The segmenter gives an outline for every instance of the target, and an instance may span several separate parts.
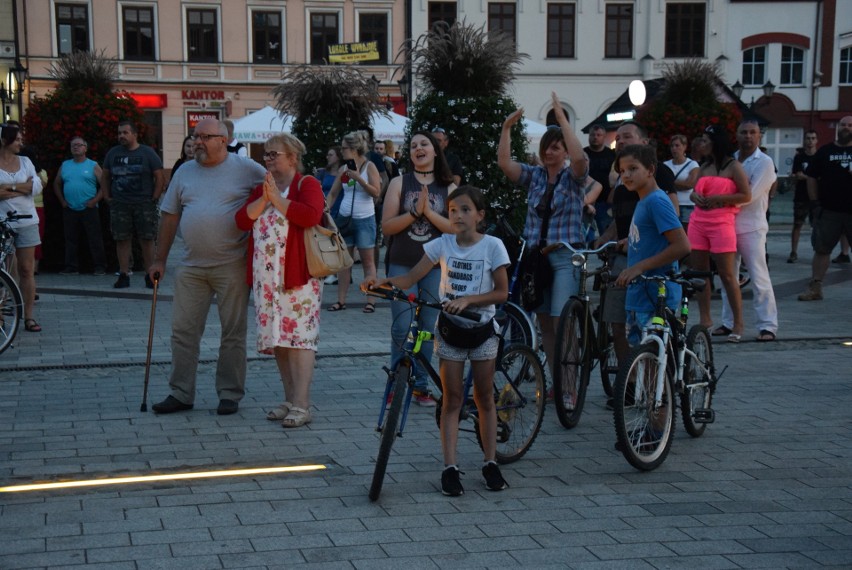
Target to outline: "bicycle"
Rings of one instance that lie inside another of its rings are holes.
[[[601,320],[601,311],[604,305],[611,268],[607,250],[617,244],[612,240],[595,249],[576,249],[563,241],[561,245],[573,252],[572,264],[580,270],[579,292],[572,296],[562,309],[557,326],[554,353],[555,364],[554,369],[553,394],[555,408],[560,422],[566,429],[572,429],[578,424],[583,410],[588,385],[592,369],[598,364],[603,386],[607,396],[612,396],[612,380],[618,369],[611,328]],[[594,277],[600,288],[599,306],[593,311],[586,285],[589,277]],[[587,268],[588,257],[596,253],[604,263],[594,271]],[[599,324],[595,327],[596,319]]]
[[[14,244],[16,233],[9,223],[32,217],[31,215],[19,215],[13,211],[9,211],[5,219],[0,219],[0,354],[11,346],[17,334],[23,315],[23,302],[21,290],[16,282],[12,277],[8,270],[14,251]]]
[[[637,281],[653,281],[658,285],[654,316],[650,323],[644,327],[642,340],[619,371],[615,384],[614,411],[617,446],[631,465],[640,470],[653,470],[664,462],[670,450],[675,427],[674,394],[679,394],[681,413],[685,429],[693,437],[700,437],[706,429],[706,425],[715,421],[712,399],[718,382],[725,369],[717,377],[714,364],[711,339],[707,328],[696,324],[687,331],[689,297],[702,290],[709,272],[686,271],[662,276],[638,276]],[[683,291],[677,314],[666,306],[666,281],[681,284]]]
[[[521,344],[504,345],[504,338],[500,335],[500,345],[496,362],[494,381],[494,397],[497,413],[497,445],[496,462],[504,464],[516,461],[527,452],[537,436],[543,420],[545,400],[544,371],[536,353],[528,346]],[[412,366],[415,361],[426,370],[438,394],[442,394],[440,376],[420,351],[422,343],[433,338],[432,333],[420,330],[418,317],[422,307],[441,308],[441,304],[425,301],[396,288],[371,289],[367,294],[390,300],[410,302],[414,308],[407,339],[403,347],[403,356],[393,369],[382,367],[388,376],[376,428],[381,434],[380,445],[369,493],[370,501],[378,500],[392,447],[397,437],[402,437],[414,389]],[[472,375],[469,371],[464,381],[462,409],[459,420],[472,420],[473,429],[460,428],[460,431],[473,431],[481,448],[478,413],[471,395]],[[465,311],[459,316],[478,319],[477,313]],[[435,418],[440,428],[440,396]]]
[[[516,286],[519,280],[521,264],[520,262],[526,249],[526,241],[512,227],[504,215],[500,215],[495,224],[488,228],[487,233],[502,240],[511,258],[515,259],[511,274],[508,288],[509,292],[509,300],[497,308],[504,311],[507,317],[506,322],[501,331],[508,344],[520,343],[537,350],[539,346],[539,338],[535,323],[530,314],[517,302],[518,292]]]

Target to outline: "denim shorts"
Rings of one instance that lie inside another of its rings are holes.
[[[445,342],[436,328],[435,335],[435,353],[440,359],[457,362],[474,361],[486,361],[496,359],[499,346],[499,338],[496,334],[492,336],[482,344],[475,348],[471,349],[461,348],[450,345]]]
[[[359,249],[365,249],[374,248],[376,243],[376,221],[375,214],[365,218],[352,218],[346,236],[344,236],[344,241],[348,247],[356,247]]]
[[[554,274],[552,283],[544,292],[544,303],[534,311],[538,313],[542,313],[559,318],[563,307],[568,301],[572,295],[576,295],[579,290],[579,270],[572,264],[571,259],[573,254],[569,249],[562,247],[546,255]]]
[[[16,235],[14,243],[14,246],[19,249],[37,246],[41,244],[38,223],[26,226],[14,228]]]

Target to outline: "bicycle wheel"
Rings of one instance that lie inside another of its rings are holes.
[[[554,359],[553,399],[560,423],[567,429],[575,427],[579,422],[583,407],[590,374],[590,366],[585,362],[584,313],[583,303],[576,299],[572,299],[563,308],[558,323]]]
[[[613,396],[613,387],[618,370],[618,360],[616,355],[611,326],[609,323],[599,322],[599,334],[602,339],[604,348],[599,357],[599,365],[602,384],[605,394],[609,397]]]
[[[528,450],[538,435],[544,416],[546,397],[544,369],[536,353],[528,346],[517,344],[505,348],[501,360],[497,362],[494,378],[494,394],[497,417],[497,432],[496,461],[501,464],[511,463],[521,458]],[[482,447],[478,418],[474,417],[475,428],[478,444]]]
[[[693,437],[700,437],[706,429],[706,423],[696,421],[696,410],[709,410],[712,405],[713,388],[712,383],[713,357],[711,340],[707,329],[700,325],[695,325],[690,330],[687,336],[686,343],[687,348],[695,353],[694,357],[687,353],[684,364],[684,387],[680,400],[683,423],[688,434]]]
[[[630,356],[629,365],[620,370],[616,380],[614,399],[614,415],[617,446],[629,463],[634,467],[641,470],[652,470],[662,464],[670,449],[675,428],[674,413],[673,385],[670,371],[666,368],[664,380],[661,403],[658,407],[655,402],[658,367],[656,344],[647,344],[636,347]]]
[[[0,271],[0,354],[4,351],[11,345],[15,338],[18,330],[23,313],[22,297],[19,288],[9,274],[4,271]]]
[[[506,313],[507,321],[501,332],[506,345],[515,344],[523,344],[535,349],[537,348],[537,342],[536,333],[532,321],[524,310],[519,306],[511,302],[506,302],[501,309]]]
[[[380,494],[392,446],[396,438],[400,415],[407,388],[408,381],[411,374],[411,369],[410,365],[400,363],[394,371],[394,378],[393,397],[382,428],[380,446],[376,460],[376,464],[368,497],[372,501],[376,501]]]

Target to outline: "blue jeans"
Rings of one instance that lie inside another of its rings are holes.
[[[399,301],[392,301],[391,306],[392,315],[391,338],[391,368],[403,357],[402,347],[405,343],[413,311],[412,305]],[[439,267],[435,267],[422,279],[412,287],[406,290],[406,293],[413,293],[424,299],[438,301],[441,272]],[[420,314],[420,330],[434,333],[439,310],[424,307]],[[426,391],[429,385],[428,374],[421,366],[416,365],[414,370],[415,380],[415,388],[421,391]],[[391,263],[388,269],[388,277],[394,277],[408,273],[411,268]],[[431,360],[433,352],[433,341],[422,343],[421,352],[427,360]]]
[[[579,290],[579,270],[571,263],[572,252],[564,246],[548,254],[547,258],[554,273],[553,281],[544,294],[545,299],[543,305],[536,309],[536,313],[544,313],[554,317],[559,317],[564,306],[572,295],[576,295]]]

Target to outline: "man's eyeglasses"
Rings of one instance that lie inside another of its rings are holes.
[[[263,154],[264,159],[267,160],[274,160],[279,156],[285,154],[284,152],[278,151],[268,151]]]
[[[200,141],[206,144],[210,140],[214,138],[224,138],[224,135],[214,134],[197,134],[192,136],[193,141]]]

